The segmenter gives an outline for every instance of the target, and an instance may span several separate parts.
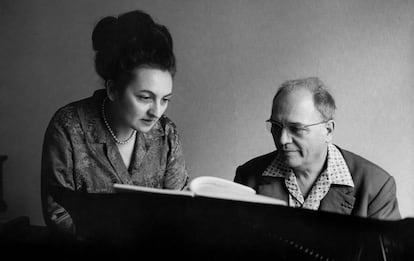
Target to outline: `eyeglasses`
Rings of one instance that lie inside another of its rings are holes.
[[[330,120],[315,123],[311,124],[306,124],[306,125],[298,123],[289,123],[283,124],[279,122],[270,119],[266,121],[266,126],[267,130],[273,134],[280,134],[285,127],[291,135],[299,136],[303,136],[304,135],[309,131],[309,127],[326,123]]]

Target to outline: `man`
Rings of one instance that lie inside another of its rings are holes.
[[[394,178],[378,166],[362,157],[340,148],[332,143],[335,124],[334,120],[335,102],[325,85],[317,78],[307,78],[288,81],[282,84],[273,99],[271,116],[267,123],[272,134],[277,150],[268,154],[257,157],[238,167],[236,171],[235,181],[249,186],[255,189],[257,193],[281,199],[287,202],[289,206],[309,209],[326,211],[371,218],[392,220],[401,219],[396,196],[396,186]]]

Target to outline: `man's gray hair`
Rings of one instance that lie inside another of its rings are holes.
[[[334,118],[336,108],[335,101],[333,97],[330,93],[326,85],[317,77],[310,77],[306,78],[302,78],[293,80],[288,80],[281,84],[276,93],[273,99],[272,106],[273,108],[276,98],[282,93],[289,93],[295,90],[303,88],[309,90],[313,95],[313,100],[316,108],[321,114],[324,120],[330,120]]]

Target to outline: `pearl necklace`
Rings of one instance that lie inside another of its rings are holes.
[[[105,124],[108,130],[113,138],[117,144],[119,144],[123,145],[129,143],[135,135],[136,134],[136,130],[134,129],[129,138],[128,138],[124,141],[120,141],[116,136],[109,124],[106,118],[105,111],[105,103],[107,99],[107,97],[105,97],[102,104],[102,116]]]

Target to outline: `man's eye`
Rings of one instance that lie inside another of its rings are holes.
[[[280,125],[276,124],[272,124],[272,131],[278,132],[282,130],[282,127]]]
[[[290,126],[289,129],[291,133],[298,134],[303,134],[306,130],[305,128],[298,126]]]

